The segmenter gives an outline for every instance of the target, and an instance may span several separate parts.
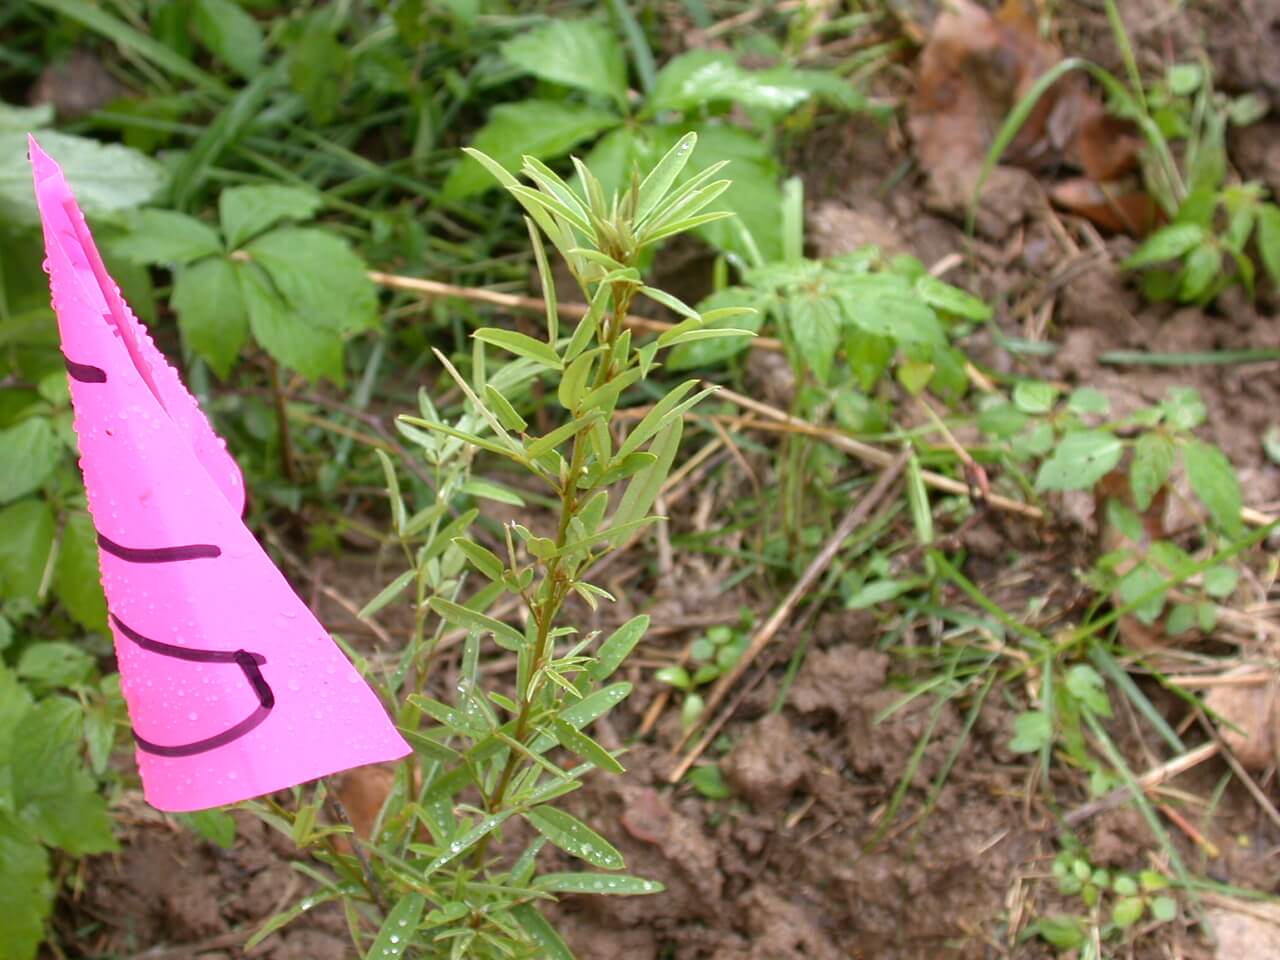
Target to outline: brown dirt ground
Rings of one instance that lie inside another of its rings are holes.
[[[885,624],[869,613],[821,616],[783,710],[770,713],[785,663],[799,636],[783,634],[774,667],[725,728],[722,768],[735,796],[720,802],[665,785],[679,726],[671,708],[626,757],[627,777],[594,779],[569,802],[624,852],[630,872],[663,881],[668,892],[648,899],[567,898],[557,912],[566,935],[582,960],[766,960],[868,958],[879,960],[1052,956],[1038,941],[1019,942],[1016,933],[1031,917],[1060,905],[1047,876],[1059,827],[1029,781],[1027,765],[1007,749],[1018,704],[992,695],[926,817],[933,785],[961,731],[966,705],[945,707],[891,824],[884,815],[934,705],[922,697],[877,722],[901,698],[908,667],[875,649]],[[1004,305],[998,320],[1006,334],[1058,344],[1048,361],[1017,360],[977,336],[968,349],[991,367],[1100,387],[1121,411],[1161,397],[1170,385],[1196,385],[1209,406],[1208,433],[1240,468],[1249,504],[1264,508],[1280,502],[1280,471],[1263,456],[1260,436],[1280,419],[1280,363],[1159,370],[1100,366],[1098,355],[1113,349],[1199,350],[1280,347],[1274,290],[1254,304],[1235,294],[1223,297],[1212,312],[1145,306],[1115,265],[1133,246],[1051,210],[1037,181],[1014,173],[1019,188],[998,196],[971,258],[946,277]],[[308,882],[289,866],[290,845],[242,813],[235,849],[221,852],[154,814],[136,813],[121,854],[86,861],[78,898],[65,903],[58,922],[68,956],[288,960],[337,960],[351,955],[340,910],[320,907],[246,955],[238,946],[265,916],[305,891]],[[853,119],[821,128],[798,149],[792,167],[806,171],[813,252],[829,255],[870,242],[913,253],[929,265],[966,247],[956,216],[929,208],[920,175],[897,176],[912,153],[903,131]],[[1280,14],[1265,2],[1189,4],[1190,12],[1170,18],[1165,2],[1124,3],[1136,43],[1154,58],[1206,39],[1225,89],[1259,91],[1280,109]],[[1068,616],[1081,595],[1071,571],[1093,551],[1092,503],[1077,503],[1065,527],[1034,529],[994,517],[965,532],[970,575],[1014,609],[1037,596],[1051,614]],[[1211,816],[1191,801],[1197,825],[1222,853],[1209,859],[1178,831],[1173,832],[1191,868],[1223,882],[1280,892],[1280,831],[1234,782]],[[768,610],[771,598],[718,595],[718,570],[701,566],[667,577],[650,598],[657,631],[643,658],[669,661],[709,619],[736,620],[739,602]],[[1155,845],[1140,817],[1122,807],[1088,818],[1078,830],[1099,863],[1128,870],[1146,867]],[[336,631],[354,631],[353,618],[322,587],[337,582],[352,597],[371,595],[383,578],[367,558],[332,570],[323,563],[298,585]],[[1231,152],[1238,171],[1280,193],[1280,122],[1271,121],[1237,134]],[[1060,3],[1064,47],[1113,63],[1116,55],[1095,4]],[[1213,957],[1214,951],[1189,923],[1138,932],[1132,957]],[[608,742],[626,742],[659,691],[639,665],[629,667],[638,690],[600,734]],[[1227,768],[1215,759],[1177,781],[1191,800],[1209,796]],[[1139,770],[1153,757],[1136,723],[1122,715],[1112,729]],[[1082,784],[1064,775],[1053,781],[1060,813],[1088,799]],[[616,573],[623,593],[644,573],[637,567]],[[1163,703],[1174,722],[1183,717],[1177,703]],[[733,482],[725,482],[715,496],[733,496]]]

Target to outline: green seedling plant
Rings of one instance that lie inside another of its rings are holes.
[[[1147,626],[1164,617],[1164,629],[1173,636],[1192,629],[1211,630],[1217,617],[1214,602],[1232,594],[1238,575],[1234,567],[1223,563],[1203,572],[1191,602],[1170,603],[1170,592],[1190,580],[1197,561],[1180,546],[1146,530],[1141,515],[1163,503],[1162,497],[1169,495],[1180,465],[1207,521],[1202,536],[1207,546],[1229,541],[1242,535],[1242,492],[1235,470],[1220,449],[1194,435],[1207,416],[1200,395],[1193,388],[1172,388],[1161,403],[1143,408],[1121,419],[1106,422],[1110,402],[1095,388],[1079,388],[1065,397],[1052,385],[1037,381],[1023,381],[1014,386],[1010,398],[991,401],[979,414],[978,426],[998,444],[1004,463],[1020,474],[1023,465],[1038,461],[1032,491],[1093,491],[1115,471],[1122,477],[1132,502],[1112,496],[1103,497],[1100,521],[1118,533],[1121,545],[1100,556],[1085,578],[1103,598],[1114,594],[1124,605],[1142,598],[1131,613]]]
[[[738,627],[725,624],[715,625],[691,643],[689,654],[691,669],[678,664],[660,668],[654,675],[658,681],[669,685],[682,692],[681,717],[682,727],[687,730],[693,727],[701,717],[705,704],[703,697],[698,691],[731,669],[741,658],[750,640],[751,619],[748,611]]]
[[[1169,300],[1206,305],[1237,282],[1253,296],[1257,270],[1250,248],[1251,240],[1271,282],[1280,284],[1280,210],[1260,183],[1230,183],[1225,141],[1227,128],[1256,122],[1265,112],[1265,104],[1254,94],[1230,99],[1214,90],[1208,64],[1175,63],[1157,83],[1145,85],[1115,0],[1105,0],[1106,14],[1126,68],[1124,79],[1085,59],[1066,58],[1041,76],[1011,112],[994,139],[983,166],[969,216],[970,229],[983,182],[1026,121],[1040,98],[1062,77],[1077,70],[1088,74],[1106,93],[1108,110],[1115,116],[1132,121],[1146,144],[1141,159],[1144,184],[1167,224],[1156,231],[1123,263],[1127,269],[1143,271],[1141,283],[1145,295],[1151,300]]]
[[[790,413],[819,424],[831,422],[853,434],[874,435],[893,429],[894,381],[911,396],[927,391],[947,400],[958,400],[967,390],[966,356],[951,341],[991,318],[991,308],[980,299],[929,274],[919,260],[909,255],[888,256],[872,245],[845,255],[816,260],[804,257],[803,199],[798,179],[784,184],[784,199],[778,208],[784,239],[783,257],[767,262],[759,260],[743,272],[740,283],[723,287],[699,305],[703,311],[746,306],[756,310],[751,323],[781,339],[796,383]],[[821,502],[812,494],[830,483],[844,459],[823,445],[788,435],[783,453],[782,516],[790,550],[807,536],[804,506]],[[669,365],[675,369],[707,368],[730,360],[746,347],[740,340],[710,341],[686,344],[673,352]]]
[[[461,419],[447,420],[424,397],[418,414],[400,417],[403,435],[424,452],[437,488],[437,503],[410,515],[393,464],[386,464],[393,523],[411,566],[370,607],[392,602],[411,586],[416,625],[412,641],[387,689],[400,726],[416,749],[400,770],[371,837],[346,854],[334,842],[334,827],[316,826],[323,786],[291,810],[272,803],[259,812],[330,866],[317,893],[267,923],[257,940],[320,900],[342,899],[355,945],[367,957],[491,958],[572,956],[538,906],[562,893],[641,894],[660,891],[658,883],[619,873],[623,858],[605,838],[564,808],[589,771],[623,772],[620,755],[591,737],[586,728],[628,696],[630,685],[612,677],[647,629],[648,617],[636,616],[606,636],[578,631],[569,615],[571,597],[593,608],[614,598],[587,578],[592,566],[659,519],[650,513],[678,449],[683,413],[706,394],[691,379],[665,393],[638,422],[615,416],[629,389],[645,380],[670,348],[701,339],[748,334],[713,325],[742,309],[702,314],[644,282],[635,264],[652,243],[727,214],[705,211],[729,185],[711,171],[680,181],[697,137],[689,135],[624,191],[608,196],[587,166],[575,160],[581,193],[531,156],[522,165],[528,186],[484,153],[471,152],[524,208],[545,291],[553,291],[543,237],[560,253],[591,309],[572,331],[561,330],[555,297],[548,298],[544,339],[492,326],[475,330],[469,377],[443,352],[436,355],[463,399]],[[510,521],[495,531],[476,522],[477,510],[445,495],[476,493],[468,459],[483,454],[515,466],[556,505],[548,525]],[[656,339],[637,345],[624,321],[636,298],[647,298],[678,313],[682,320]],[[452,703],[434,698],[428,685],[443,629],[462,639],[461,663]],[[541,379],[563,409],[562,422],[538,436],[517,407],[531,375]],[[486,638],[516,661],[512,685],[487,689],[480,668]],[[544,872],[538,856],[547,843],[592,869]],[[512,605],[522,613],[517,627],[510,622]]]
[[[1107,947],[1132,941],[1135,926],[1145,917],[1156,924],[1171,923],[1178,915],[1178,901],[1170,894],[1170,880],[1159,872],[1147,869],[1136,874],[1093,866],[1079,841],[1070,837],[1053,861],[1052,873],[1059,892],[1068,897],[1078,897],[1083,908],[1080,913],[1066,913],[1041,917],[1027,929],[1025,936],[1038,936],[1059,950],[1077,950],[1081,959],[1101,960],[1109,954]]]
[[[1148,299],[1208,304],[1227,288],[1238,281],[1253,295],[1257,270],[1252,254],[1253,247],[1272,282],[1280,282],[1280,207],[1268,200],[1268,191],[1260,182],[1229,183],[1225,139],[1227,126],[1244,126],[1257,120],[1266,110],[1255,95],[1230,98],[1214,90],[1208,65],[1184,63],[1171,66],[1162,82],[1147,92],[1146,105],[1152,120],[1163,137],[1184,142],[1182,168],[1187,171],[1186,187],[1176,191],[1170,223],[1151,234],[1123,264],[1128,269],[1142,271],[1141,288]]]
[[[779,170],[771,143],[776,122],[806,104],[824,101],[845,109],[863,109],[865,101],[852,84],[830,73],[779,66],[764,70],[745,70],[729,52],[698,49],[680,54],[658,69],[640,29],[622,3],[613,4],[624,20],[637,89],[632,90],[627,51],[612,29],[594,20],[556,20],[509,39],[500,47],[503,60],[520,72],[538,79],[543,86],[535,97],[494,106],[472,144],[513,170],[524,152],[547,162],[584,143],[594,143],[585,160],[606,191],[624,190],[632,168],[650,166],[690,129],[699,133],[699,151],[688,163],[695,175],[726,160],[734,162],[734,182],[722,202],[737,215],[734,220],[700,224],[694,229],[713,245],[748,262],[760,256],[773,261],[781,252],[781,236],[774,213],[780,201]],[[442,189],[446,197],[458,199],[486,190],[492,185],[478,164],[456,166]],[[748,119],[749,129],[727,121],[731,110]]]

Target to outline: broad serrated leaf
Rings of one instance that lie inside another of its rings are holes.
[[[250,327],[256,340],[276,361],[312,380],[326,377],[339,385],[344,381],[343,344],[339,335],[305,319],[281,299],[262,270],[254,264],[236,263],[235,267],[240,289],[247,311]]]
[[[500,167],[508,171],[517,170],[524,155],[546,158],[558,157],[580,143],[619,123],[621,119],[614,113],[587,106],[544,100],[529,100],[495,106],[490,112],[488,121],[475,136],[471,146],[487,155]],[[447,198],[460,199],[485,191],[494,185],[480,164],[463,161],[457,164],[446,179],[442,190]]]
[[[211,257],[178,269],[175,274],[171,303],[178,315],[178,326],[185,346],[193,354],[204,360],[219,377],[225,379],[230,373],[249,334],[249,319],[241,289],[232,263],[221,257]]]
[[[1089,490],[1118,464],[1124,449],[1122,441],[1107,431],[1082,430],[1069,433],[1062,437],[1049,460],[1042,464],[1038,472],[1035,485],[1037,490]]]
[[[4,881],[0,883],[0,947],[6,960],[34,960],[44,937],[44,923],[52,911],[55,889],[49,875],[49,858],[41,844],[9,813],[0,808],[0,862],[3,866]]]
[[[1205,236],[1204,228],[1194,223],[1174,223],[1160,229],[1153,233],[1122,265],[1125,269],[1135,269],[1179,258],[1201,243]]]
[[[75,192],[77,204],[90,217],[138,208],[155,196],[169,179],[164,167],[137,151],[121,145],[49,130],[41,130],[38,138],[41,146],[59,165]],[[33,189],[30,166],[22,161],[27,152],[27,131],[0,132],[0,156],[7,159],[0,166],[0,221],[14,226],[36,226],[40,222]]]
[[[1280,207],[1273,203],[1264,203],[1259,207],[1257,225],[1257,241],[1259,254],[1265,269],[1273,284],[1280,287]]]
[[[826,384],[830,376],[836,352],[840,343],[840,327],[838,310],[834,301],[823,295],[803,295],[792,299],[787,305],[786,315],[788,332],[800,357],[820,383]]]
[[[543,805],[524,812],[525,819],[553,844],[568,853],[601,868],[612,870],[621,869],[624,865],[622,855],[601,836],[576,818],[565,812],[554,807]]]
[[[16,666],[18,675],[28,681],[44,687],[68,687],[87,683],[96,668],[93,657],[77,646],[63,641],[44,641],[34,643],[24,648]]]
[[[1219,449],[1202,441],[1192,439],[1182,448],[1182,458],[1192,489],[1208,510],[1216,525],[1233,536],[1241,530],[1241,511],[1243,499],[1239,480],[1231,463]]]
[[[992,308],[979,298],[928,274],[924,274],[917,278],[914,285],[917,295],[935,309],[947,314],[976,321],[986,321],[992,317]]]
[[[133,213],[126,221],[126,234],[111,241],[110,248],[113,253],[138,263],[166,265],[189,263],[223,251],[222,241],[217,232],[201,221],[177,211],[156,209],[144,209]]]
[[[276,184],[231,187],[223,190],[219,197],[219,218],[226,241],[231,249],[236,249],[268,229],[285,220],[307,220],[313,217],[323,204],[320,195],[308,190]]]
[[[851,278],[838,292],[838,298],[844,317],[865,332],[887,338],[900,343],[916,343],[940,346],[946,343],[945,333],[932,308],[912,291],[901,278],[885,275],[869,275]]]
[[[1156,432],[1148,432],[1139,437],[1135,444],[1133,460],[1130,469],[1130,484],[1135,506],[1142,512],[1149,508],[1155,495],[1167,481],[1173,466],[1175,449],[1172,441],[1164,435]]]
[[[59,463],[63,455],[62,445],[54,429],[52,421],[45,417],[36,416],[0,431],[0,504],[8,503],[40,488]]]
[[[242,76],[251,77],[260,69],[264,42],[262,29],[257,20],[233,0],[194,0],[191,13],[196,36],[216,56]]]
[[[48,502],[42,496],[22,500],[0,509],[0,573],[0,595],[12,599],[35,601],[42,586],[55,535],[55,523],[52,510]]]
[[[613,32],[596,22],[584,19],[557,19],[543,26],[517,36],[503,44],[500,49],[506,60],[543,80],[583,90],[589,93],[608,96],[625,107],[627,94],[626,61],[622,47]]]
[[[344,334],[372,327],[377,321],[377,296],[364,262],[343,238],[323,230],[312,228],[283,227],[258,237],[245,248],[254,261],[266,270],[276,288],[289,306],[307,326]]]

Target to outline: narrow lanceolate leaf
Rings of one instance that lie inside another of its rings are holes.
[[[412,943],[425,907],[425,896],[415,891],[410,891],[403,895],[388,914],[368,952],[365,954],[366,960],[394,960],[403,956],[406,950]]]
[[[535,889],[556,893],[578,893],[604,895],[643,895],[663,892],[666,888],[661,883],[629,875],[582,873],[557,873],[545,874],[535,879],[533,885]]]
[[[519,460],[523,451],[518,441],[511,436],[494,415],[480,399],[471,387],[445,355],[438,348],[433,348],[433,352],[455,382],[498,437],[508,446]]]
[[[614,631],[600,646],[597,652],[595,661],[588,669],[587,674],[593,680],[599,682],[604,680],[617,669],[648,630],[650,619],[648,615],[639,615],[629,620]]]
[[[527,422],[514,408],[508,399],[490,383],[486,383],[484,389],[485,399],[492,408],[495,415],[506,429],[516,431],[524,431],[527,427]]]
[[[562,369],[562,364],[560,358],[554,349],[547,344],[521,333],[500,328],[482,328],[475,331],[473,336],[477,339],[525,357],[557,370]]]
[[[542,915],[534,904],[522,903],[510,909],[510,913],[539,948],[539,955],[547,960],[576,960],[573,953],[548,920]]]
[[[593,296],[587,313],[575,329],[565,350],[564,360],[567,364],[573,360],[587,348],[596,334],[600,319],[611,296],[611,287],[607,284],[601,283]]]
[[[638,449],[661,429],[680,403],[699,382],[695,379],[690,379],[671,390],[650,410],[625,439],[614,458],[619,463]],[[705,396],[708,391],[704,391],[700,396]]]
[[[440,597],[433,597],[430,602],[431,608],[440,616],[447,621],[465,629],[477,629],[492,633],[497,643],[507,649],[517,652],[525,641],[524,635],[513,627],[495,619]]]
[[[593,692],[579,701],[568,706],[560,711],[558,718],[579,731],[600,717],[606,714],[629,696],[633,686],[626,682],[617,682],[609,685]],[[544,752],[556,743],[556,739],[548,733],[539,733],[534,739],[530,746],[534,752]]]
[[[589,377],[594,360],[603,348],[598,348],[584,352],[576,357],[567,367],[562,376],[558,389],[558,399],[564,408],[572,412],[579,408],[581,398],[587,387]]]
[[[410,694],[408,700],[410,704],[452,732],[468,734],[474,737],[484,737],[492,732],[491,724],[487,723],[484,714],[470,706],[472,701],[466,701],[469,709],[455,709],[433,699],[417,694]]]
[[[451,841],[445,849],[422,870],[421,875],[424,879],[466,852],[510,817],[514,811],[506,811],[484,817],[477,825]]]
[[[491,580],[500,580],[502,576],[505,566],[498,556],[483,546],[463,537],[452,538],[452,543],[461,550],[479,571]]]
[[[443,433],[490,452],[511,458],[523,463],[525,459],[522,452],[519,448],[498,443],[471,433],[458,430],[448,425],[434,422],[402,414],[397,419],[400,423]]]
[[[600,769],[614,773],[624,773],[625,769],[605,748],[591,738],[560,718],[553,718],[552,723],[555,735],[561,746]]]
[[[621,854],[602,837],[583,823],[565,812],[550,806],[538,806],[523,814],[530,824],[553,844],[568,853],[604,869],[617,870],[625,865]]]
[[[397,577],[362,608],[357,615],[362,619],[371,617],[392,602],[413,580],[417,572],[414,568],[405,571]]]
[[[683,422],[679,417],[673,417],[655,439],[649,450],[659,458],[654,464],[637,473],[627,485],[610,526],[620,534],[629,525],[645,518],[657,497],[670,471],[681,437]]]
[[[674,145],[645,178],[640,185],[636,218],[639,222],[665,197],[673,184],[685,167],[696,146],[697,135],[694,131],[686,134]]]
[[[698,312],[681,300],[659,289],[646,286],[642,286],[638,292],[652,300],[665,306],[677,313],[690,319],[701,321],[702,317]]]
[[[547,333],[548,342],[553,348],[559,337],[559,321],[557,300],[554,280],[542,240],[541,234],[535,222],[531,218],[525,217],[526,225],[534,251],[541,287],[546,309]]]
[[[525,454],[531,459],[535,459],[554,449],[567,440],[589,426],[599,417],[598,411],[593,412],[562,425],[547,434],[528,443]]]
[[[382,449],[374,449],[384,471],[391,508],[394,527],[398,533],[403,534],[405,528],[406,514],[405,507],[394,466],[389,457]]]

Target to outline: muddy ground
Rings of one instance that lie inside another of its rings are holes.
[[[1057,768],[1048,804],[1025,759],[1008,750],[1013,718],[1025,705],[1016,691],[996,689],[979,713],[962,751],[951,757],[970,704],[948,705],[932,720],[933,700],[924,696],[877,722],[901,697],[912,667],[878,650],[890,614],[825,612],[805,628],[782,632],[770,670],[724,728],[721,765],[734,797],[716,801],[666,783],[680,727],[671,704],[644,737],[634,738],[661,689],[647,666],[630,667],[637,690],[599,735],[610,745],[633,742],[626,777],[593,779],[567,802],[624,852],[630,872],[663,881],[668,892],[651,898],[568,898],[558,910],[565,934],[582,960],[754,960],[1054,956],[1045,944],[1019,937],[1030,918],[1063,906],[1048,875],[1062,816],[1089,800],[1084,779]],[[1274,512],[1280,499],[1280,472],[1264,455],[1260,437],[1280,419],[1280,362],[1167,369],[1102,365],[1100,355],[1119,349],[1178,351],[1280,348],[1274,290],[1253,303],[1237,291],[1222,297],[1212,311],[1146,305],[1117,266],[1135,242],[1053,209],[1046,196],[1059,170],[1010,169],[984,207],[976,243],[967,248],[959,212],[920,162],[906,121],[882,126],[858,117],[827,120],[796,148],[790,164],[805,176],[813,253],[831,255],[872,241],[934,264],[961,252],[945,276],[998,304],[997,321],[1007,336],[1056,343],[1052,357],[1013,357],[980,332],[965,348],[983,365],[1104,390],[1119,413],[1161,398],[1170,385],[1197,386],[1209,407],[1208,433],[1240,470],[1248,505]],[[352,955],[340,909],[322,906],[245,955],[238,946],[265,916],[303,894],[309,883],[288,865],[291,846],[243,813],[234,849],[223,852],[129,799],[123,853],[86,862],[78,897],[64,904],[57,920],[64,944],[82,943],[80,956],[289,960],[338,960]],[[964,531],[968,575],[1014,610],[1040,598],[1043,623],[1071,624],[1082,593],[1075,574],[1099,549],[1091,499],[1068,498],[1051,524],[989,516]],[[1124,5],[1135,44],[1149,63],[1206,49],[1227,92],[1258,92],[1280,113],[1280,8],[1268,1],[1190,4],[1188,13],[1145,0]],[[1192,870],[1230,885],[1280,892],[1280,829],[1234,780],[1211,811],[1201,804],[1228,769],[1216,758],[1178,779],[1199,828],[1221,853],[1210,858],[1181,831],[1171,831]],[[652,583],[638,564],[615,583],[654,615],[655,637],[642,652],[644,662],[671,662],[712,618],[736,623],[743,601],[765,616],[779,597],[717,590],[718,567],[683,569]],[[1188,919],[1138,932],[1124,957],[1274,957],[1267,932],[1213,899],[1221,944],[1215,948]],[[1129,807],[1085,817],[1076,827],[1098,865],[1132,870],[1160,864],[1148,828]],[[1280,193],[1280,118],[1235,133],[1230,156],[1237,173]],[[1119,66],[1099,3],[1056,4],[1063,50]],[[376,582],[369,556],[353,556],[350,566],[288,571],[335,631],[354,632],[352,620],[316,583]],[[1120,712],[1111,725],[1136,770],[1151,765],[1141,726]],[[915,63],[905,59],[877,81],[904,105],[911,97]],[[711,507],[741,493],[746,480],[731,465],[710,476]],[[934,733],[891,822],[885,816],[918,742],[931,721]],[[780,711],[771,711],[791,652],[807,631],[808,652]],[[1178,701],[1157,700],[1175,725],[1186,715]],[[938,773],[955,760],[939,794],[932,796]],[[1241,656],[1266,656],[1269,651],[1243,643]],[[767,480],[770,463],[751,464]],[[1261,787],[1280,800],[1272,780]]]

